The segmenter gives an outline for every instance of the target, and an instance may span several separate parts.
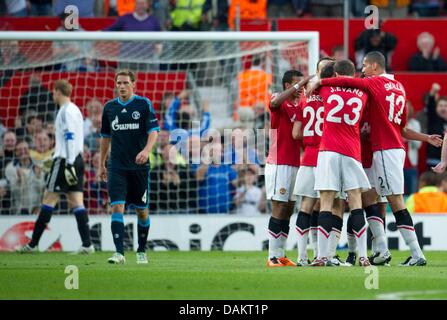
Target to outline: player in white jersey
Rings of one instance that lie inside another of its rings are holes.
[[[52,167],[47,177],[46,188],[43,198],[40,213],[34,227],[32,238],[30,243],[18,249],[19,252],[34,252],[38,251],[38,244],[40,239],[50,220],[55,207],[59,201],[61,192],[66,194],[69,206],[76,218],[80,235],[82,241],[82,245],[78,252],[83,254],[94,253],[94,248],[90,239],[90,232],[88,222],[88,216],[83,201],[83,186],[84,162],[82,157],[84,136],[83,135],[83,116],[79,109],[70,99],[72,88],[71,84],[65,80],[58,80],[54,82],[53,95],[54,102],[60,107],[55,122],[55,137],[56,143]]]

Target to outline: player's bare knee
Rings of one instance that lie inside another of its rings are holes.
[[[390,195],[386,197],[389,202],[390,206],[392,210],[392,212],[396,212],[402,210],[406,208],[404,200],[403,195]]]
[[[361,209],[362,207],[362,200],[361,189],[353,189],[355,190],[351,190],[347,191],[347,193],[349,201],[349,207],[351,211],[357,209]]]
[[[113,213],[124,213],[125,206],[123,205],[125,204],[116,204],[112,206],[112,209]]]
[[[136,212],[138,216],[139,219],[142,220],[147,220],[147,219],[149,215],[148,209],[147,208],[143,209],[136,208]]]
[[[341,218],[343,217],[344,209],[345,209],[344,200],[342,199],[335,199],[334,202],[332,213],[337,216]]]
[[[303,197],[302,201],[301,202],[300,211],[310,214],[314,209],[316,201],[316,199],[308,197]]]
[[[59,194],[54,192],[51,192],[47,190],[44,193],[42,203],[43,205],[47,205],[53,207],[58,203],[59,199]]]
[[[83,193],[81,192],[69,192],[67,195],[67,199],[69,208],[74,208],[84,206],[83,199]]]

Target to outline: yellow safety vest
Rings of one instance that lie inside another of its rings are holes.
[[[198,28],[200,24],[202,15],[203,7],[205,0],[178,0],[175,9],[171,13],[172,24],[176,27],[180,27],[186,23],[194,27]]]

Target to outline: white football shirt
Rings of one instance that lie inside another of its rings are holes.
[[[55,126],[55,151],[53,157],[54,158],[60,157],[66,159],[68,164],[73,164],[77,156],[83,152],[84,139],[83,128],[83,117],[81,112],[77,106],[73,102],[68,102],[60,107],[56,117]]]

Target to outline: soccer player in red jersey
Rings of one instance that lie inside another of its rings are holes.
[[[360,121],[368,97],[364,91],[345,87],[322,87],[319,92],[324,102],[324,117],[323,134],[321,140],[315,176],[315,189],[320,191],[320,213],[318,223],[318,238],[319,248],[318,259],[313,262],[313,266],[331,265],[329,258],[329,235],[332,228],[331,220],[333,203],[337,192],[348,194],[353,229],[355,234],[360,258],[359,262],[361,266],[369,266],[366,244],[366,224],[361,201],[361,192],[371,188],[361,163],[360,130]],[[355,68],[352,62],[348,60],[341,60],[334,65],[336,76],[354,76]]]
[[[320,142],[323,130],[324,110],[323,100],[317,91],[312,96],[308,97],[303,96],[300,102],[298,111],[301,115],[297,115],[293,128],[293,135],[295,139],[302,139],[304,150],[300,167],[298,171],[293,194],[302,197],[299,211],[296,222],[296,229],[298,233],[298,266],[306,266],[310,264],[307,253],[307,244],[310,230],[315,259],[318,255],[318,244],[317,240],[318,224],[318,211],[312,212],[319,198],[319,193],[314,189],[315,181],[315,169],[317,162]],[[342,215],[344,210],[344,205],[343,200],[337,199],[333,213],[332,229],[330,233],[330,257],[334,256],[333,264],[342,266],[344,262],[339,260],[335,255],[336,248],[339,240],[343,223]],[[332,77],[334,73],[334,68],[335,60],[326,57],[319,60],[317,67],[317,75],[320,77]],[[325,72],[321,73],[324,67]]]
[[[373,188],[362,193],[362,205],[365,211],[367,220],[372,234],[372,255],[369,259],[372,265],[375,258],[378,254],[377,244],[386,243],[385,231],[385,218],[387,202],[386,197],[381,197],[377,195],[374,186],[374,171],[372,167],[373,157],[370,136],[370,123],[369,115],[370,109],[367,103],[360,125],[361,141],[361,147],[362,165],[370,183]],[[355,236],[352,230],[352,225],[350,217],[347,222],[348,248],[349,252],[346,262],[354,266],[356,259],[356,247]],[[384,263],[389,263],[391,258],[388,257],[389,261],[385,256]]]
[[[268,200],[272,200],[272,216],[270,219],[268,228],[269,242],[269,257],[267,265],[271,267],[290,266],[295,266],[297,265],[285,256],[285,246],[288,235],[290,219],[295,205],[296,197],[292,193],[296,176],[300,163],[300,152],[301,142],[292,138],[292,131],[293,123],[297,114],[296,109],[297,109],[304,81],[307,82],[309,77],[302,79],[303,76],[301,72],[294,70],[288,70],[283,76],[282,81],[284,92],[277,94],[273,94],[269,105],[271,121],[269,154],[266,160],[265,172],[266,194]]]
[[[401,266],[424,266],[427,262],[418,242],[411,217],[405,205],[403,197],[404,188],[403,171],[405,152],[402,137],[411,140],[416,140],[426,142],[439,147],[443,140],[437,135],[429,135],[418,133],[406,128],[406,95],[405,90],[401,83],[395,80],[392,75],[385,73],[385,58],[380,52],[374,51],[366,55],[363,62],[363,72],[367,78],[355,78],[341,77],[321,80],[314,85],[314,89],[320,85],[334,87],[338,86],[355,88],[366,91],[369,95],[371,112],[370,117],[372,150],[373,154],[374,186],[379,195],[387,197],[396,220],[397,226],[405,242],[411,250],[411,255]],[[382,248],[381,257],[385,253]]]

